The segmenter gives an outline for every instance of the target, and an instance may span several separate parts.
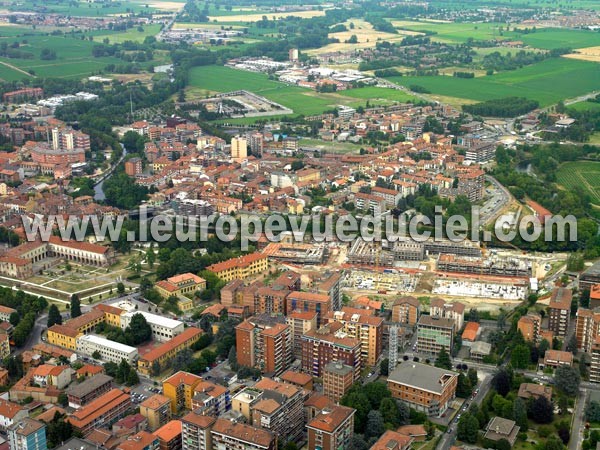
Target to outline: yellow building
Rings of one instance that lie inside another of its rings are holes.
[[[268,256],[262,253],[256,252],[244,256],[227,260],[207,267],[206,269],[213,273],[226,282],[236,279],[243,279],[266,272],[269,268]]]
[[[157,347],[140,357],[138,361],[138,372],[146,376],[151,376],[155,365],[158,365],[160,370],[164,369],[169,360],[175,357],[175,355],[184,349],[192,347],[193,344],[198,341],[203,332],[199,329],[194,327],[188,327],[183,332],[172,339]]]
[[[194,308],[194,304],[192,300],[186,297],[179,297],[177,301],[177,306],[180,311],[185,312],[190,311]]]
[[[173,295],[178,296],[185,296],[206,289],[206,280],[192,273],[186,273],[178,275],[157,282],[155,286],[158,292],[163,298],[167,298]]]
[[[56,345],[76,352],[77,344],[77,338],[83,334],[77,330],[66,325],[60,325],[56,324],[49,328],[47,332],[47,340],[49,344]]]
[[[77,317],[69,320],[63,325],[78,331],[83,334],[86,334],[94,330],[97,325],[101,323],[105,322],[105,313],[98,309],[92,309],[92,310]]]
[[[140,414],[148,419],[148,429],[153,432],[160,428],[171,420],[171,400],[167,397],[159,394],[155,394],[144,401],[140,405]]]
[[[247,142],[246,138],[237,136],[231,139],[231,158],[239,162],[247,157]]]
[[[202,378],[196,375],[186,372],[180,371],[163,381],[163,395],[171,400],[171,411],[174,413],[184,410],[192,410],[192,399],[195,394],[194,388],[202,381]]]
[[[116,327],[121,327],[121,315],[125,313],[126,311],[120,308],[109,305],[103,304],[98,304],[95,309],[103,312],[104,316],[104,322],[111,326]]]
[[[297,178],[297,182],[303,183],[304,182],[315,181],[319,181],[320,179],[320,171],[317,169],[305,169],[297,172],[296,173]]]

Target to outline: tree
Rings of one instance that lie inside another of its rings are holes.
[[[511,363],[514,368],[519,369],[523,369],[527,368],[530,362],[530,350],[528,346],[524,344],[520,344],[515,347],[512,352],[511,357]]]
[[[47,327],[49,328],[56,324],[62,324],[62,317],[60,312],[58,308],[55,304],[51,304],[48,311]]]
[[[146,261],[150,269],[152,269],[156,260],[156,255],[151,245],[147,250],[146,253]]]
[[[501,368],[496,373],[492,379],[491,383],[494,389],[501,395],[505,397],[510,391],[512,383],[512,372],[510,372],[505,368]]]
[[[158,361],[154,361],[151,368],[152,376],[156,377],[160,375],[161,371],[161,366],[159,362]]]
[[[362,392],[354,390],[351,390],[342,397],[339,404],[355,409],[354,431],[361,434],[365,428],[368,414],[371,409],[370,403],[368,397]]]
[[[538,352],[540,357],[543,358],[545,354],[545,352],[550,348],[550,344],[547,339],[542,339],[540,343],[539,342]]]
[[[457,428],[457,438],[462,441],[473,444],[477,442],[479,426],[479,422],[474,416],[467,412],[468,413],[463,414],[458,423]]]
[[[502,438],[496,442],[495,447],[496,450],[511,450],[512,447],[510,443],[507,439]]]
[[[396,401],[391,398],[384,398],[381,402],[379,410],[387,428],[390,424],[394,429],[400,425],[400,419],[399,410]]]
[[[16,356],[12,356],[4,359],[3,364],[7,371],[10,379],[15,381],[21,378],[24,373],[22,355],[18,355]]]
[[[81,313],[80,300],[77,294],[73,294],[71,297],[70,308],[70,314],[71,318],[75,318],[81,316],[82,312]]]
[[[564,450],[565,447],[560,438],[555,435],[550,435],[546,441],[544,446],[544,450]]]
[[[125,287],[123,283],[122,282],[118,282],[117,285],[117,290],[118,294],[123,294],[125,291]]]
[[[101,359],[101,355],[99,351],[97,350],[96,350],[92,353],[91,357],[97,360],[99,360]]]
[[[364,439],[362,435],[360,434],[354,433],[356,434],[353,434],[350,440],[348,450],[366,450],[370,449],[368,444]]]
[[[463,373],[461,372],[458,376],[456,392],[456,396],[460,398],[467,398],[471,395],[473,390],[470,379]]]
[[[385,431],[384,420],[381,413],[375,410],[371,410],[367,416],[367,420],[365,432],[365,438],[379,438]]]
[[[600,402],[596,401],[591,401],[588,405],[585,412],[586,420],[590,422],[600,422]]]
[[[369,400],[372,410],[379,410],[381,402],[384,398],[391,398],[391,393],[385,383],[377,381],[365,384],[362,389],[365,394]]]
[[[62,392],[61,392],[57,398],[58,403],[62,406],[65,407],[68,405],[68,397],[66,393]]]
[[[554,413],[552,403],[545,397],[541,396],[534,399],[529,400],[527,409],[528,413],[528,417],[534,421],[539,424],[546,424],[552,422]]]
[[[576,334],[574,332],[570,337],[568,341],[566,346],[566,350],[570,352],[574,355],[578,354],[577,353],[577,347],[578,347]]]
[[[452,368],[452,364],[450,356],[446,350],[443,346],[438,354],[435,364],[435,367],[443,368],[444,369],[451,370]]]
[[[478,379],[477,370],[473,368],[469,368],[467,374],[467,376],[471,383],[471,386],[474,387],[477,385],[478,381]]]
[[[51,421],[47,423],[46,432],[47,444],[49,448],[53,448],[70,439],[73,435],[73,429],[71,423],[64,418],[66,417],[57,411]]]
[[[411,411],[409,407],[405,402],[398,400],[396,400],[397,407],[398,409],[399,425],[404,425],[409,423]]]
[[[566,394],[570,396],[577,396],[579,389],[579,385],[581,380],[579,372],[575,369],[571,367],[561,366],[556,369],[554,380],[555,378],[556,387],[560,390]]]
[[[16,312],[12,312],[9,317],[9,323],[14,326],[16,327],[19,323],[20,321],[20,317],[19,313],[15,311]]]
[[[513,419],[516,423],[520,427],[522,432],[526,432],[528,428],[527,406],[524,400],[518,397],[513,401]]]
[[[150,341],[152,337],[152,330],[151,326],[147,323],[146,319],[141,313],[135,313],[131,318],[129,325],[124,332],[126,340],[128,345],[132,345],[134,346]]]
[[[133,386],[139,384],[139,378],[136,370],[132,368],[129,372],[128,376],[127,377],[126,384],[129,386]]]
[[[229,352],[228,356],[228,360],[229,364],[232,369],[233,370],[237,370],[238,364],[236,347],[232,346]]]
[[[380,374],[383,376],[388,376],[389,372],[389,359],[387,358],[383,358],[380,364]]]

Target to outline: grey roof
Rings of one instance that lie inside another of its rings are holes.
[[[339,362],[332,361],[325,366],[324,369],[325,372],[330,372],[343,376],[347,375],[349,372],[353,372],[354,368],[348,365],[343,364]]]
[[[470,353],[474,353],[484,355],[489,355],[491,352],[491,344],[483,341],[475,341],[477,342],[473,342],[470,349]]]
[[[55,448],[55,450],[97,450],[98,446],[85,440],[78,438],[72,438],[61,446]]]
[[[428,315],[421,315],[418,324],[419,325],[433,326],[445,328],[453,328],[455,323],[454,321],[450,319],[433,317]]]
[[[441,380],[445,377],[453,377],[459,374],[450,370],[443,369],[428,365],[410,361],[406,361],[397,366],[395,370],[388,376],[388,380],[406,385],[430,392],[440,394],[443,392],[444,384]]]
[[[69,395],[79,398],[83,397],[97,389],[107,383],[112,382],[113,378],[107,375],[103,374],[97,374],[86,380],[81,383],[71,387],[65,392]]]

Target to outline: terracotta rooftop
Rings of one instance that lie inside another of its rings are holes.
[[[164,442],[169,442],[182,434],[182,422],[179,420],[171,420],[153,433],[157,437]]]
[[[176,348],[181,345],[185,342],[191,339],[195,336],[202,334],[202,332],[200,329],[193,327],[188,327],[180,334],[176,336],[172,339],[147,353],[140,358],[142,360],[150,362],[150,363],[158,359],[168,352]]]
[[[182,384],[187,385],[192,385],[201,381],[202,381],[202,378],[194,374],[182,371],[179,371],[173,375],[163,381],[163,384],[170,384],[174,386],[177,386]]]
[[[166,404],[170,404],[170,400],[169,398],[159,394],[156,394],[151,396],[145,400],[139,406],[155,410]]]
[[[283,374],[280,375],[281,380],[300,386],[303,386],[312,381],[312,376],[305,373],[298,372],[290,370],[286,370]]]
[[[268,431],[240,423],[236,423],[223,419],[217,419],[214,424],[212,429],[212,433],[220,434],[225,436],[229,436],[245,442],[251,443],[265,448],[269,447],[274,438],[274,436]]]
[[[190,412],[181,419],[183,423],[184,422],[192,424],[202,429],[206,429],[212,426],[216,420],[214,417],[202,415],[195,412]]]
[[[342,406],[334,406],[334,407],[323,411],[310,422],[308,423],[307,427],[322,431],[328,433],[332,433],[343,424],[342,423],[355,413],[355,409]]]

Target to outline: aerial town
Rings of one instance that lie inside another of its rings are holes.
[[[592,1],[346,1],[272,2],[265,0],[47,0],[0,0],[0,450],[600,450],[600,3]],[[343,223],[355,223],[358,233],[345,238]]]

